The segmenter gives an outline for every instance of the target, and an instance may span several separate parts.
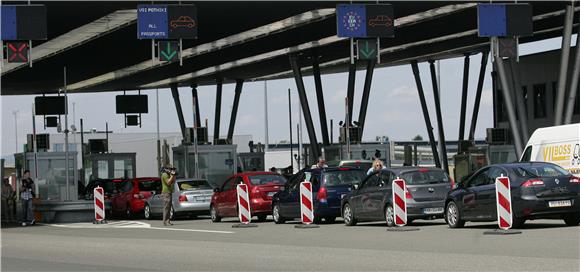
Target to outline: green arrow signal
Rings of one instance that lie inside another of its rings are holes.
[[[370,59],[375,53],[375,49],[371,48],[369,48],[369,41],[365,41],[365,48],[361,49],[361,52],[366,59]]]
[[[167,46],[165,51],[161,51],[161,55],[163,55],[167,61],[171,61],[176,54],[177,54],[177,50],[172,50],[171,47],[171,42],[166,42]]]

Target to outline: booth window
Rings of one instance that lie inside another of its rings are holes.
[[[546,84],[534,84],[533,86],[534,100],[534,118],[536,119],[541,118],[545,118],[546,116]]]

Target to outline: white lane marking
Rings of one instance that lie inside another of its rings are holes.
[[[229,234],[233,234],[236,232],[228,231],[222,231],[206,230],[188,229],[169,228],[154,227],[150,227],[147,229],[165,230],[182,231],[197,232],[214,233]]]
[[[227,234],[233,234],[236,232],[228,231],[207,230],[195,229],[186,229],[166,227],[167,228],[157,227],[151,227],[150,224],[138,221],[117,221],[115,222],[111,222],[107,224],[80,223],[60,224],[47,224],[48,226],[64,228],[85,229],[104,229],[108,228],[127,229],[137,228],[141,229],[164,230],[180,231],[191,232],[212,233]]]

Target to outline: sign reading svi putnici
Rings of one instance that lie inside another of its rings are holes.
[[[337,22],[337,35],[340,37],[356,38],[387,37],[394,37],[394,13],[392,5],[388,4],[371,4],[367,5],[355,4],[341,4],[336,6]]]
[[[197,39],[197,11],[195,5],[138,5],[138,31],[137,35],[139,39]]]

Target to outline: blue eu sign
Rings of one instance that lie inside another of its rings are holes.
[[[167,5],[138,5],[138,39],[167,39],[169,35],[168,12]]]
[[[337,10],[337,35],[340,37],[350,37],[348,38],[366,37],[366,10],[364,5],[337,5],[336,12]]]

